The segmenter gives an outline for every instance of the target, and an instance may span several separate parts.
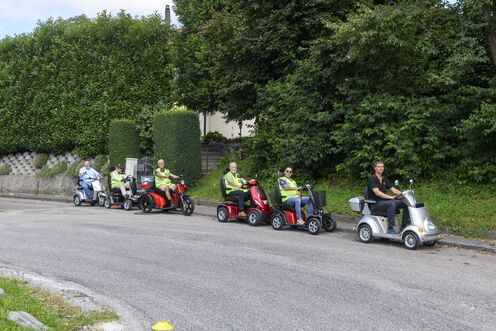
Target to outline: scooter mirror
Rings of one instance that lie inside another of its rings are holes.
[[[399,180],[395,180],[394,183],[395,186],[399,186],[400,185],[400,181]]]
[[[414,180],[412,179],[409,180],[410,185],[412,185],[414,182]]]

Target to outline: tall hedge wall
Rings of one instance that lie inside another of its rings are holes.
[[[108,148],[111,167],[117,164],[125,165],[126,158],[139,158],[140,154],[140,140],[138,130],[135,122],[128,119],[118,119],[110,121],[109,134],[109,143]]]
[[[38,24],[33,33],[4,38],[0,42],[0,128],[0,154],[26,150],[41,152],[60,152],[77,147],[79,156],[92,155],[104,152],[107,146],[110,119],[121,118],[135,118],[140,125],[140,135],[146,135],[149,129],[141,115],[143,108],[160,103],[172,104],[171,89],[172,76],[168,52],[172,29],[157,14],[137,19],[123,12],[114,17],[104,12],[94,19],[81,16],[68,19],[49,20]]]
[[[173,110],[159,113],[155,118],[153,128],[154,156],[156,160],[160,159],[164,159],[167,168],[175,174],[182,174],[186,176],[185,181],[194,182],[200,178],[201,174],[201,152],[200,131],[198,114],[183,108],[179,110]]]

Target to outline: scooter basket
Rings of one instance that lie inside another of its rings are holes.
[[[313,193],[315,200],[317,206],[321,207],[325,207],[326,205],[326,192],[324,191],[314,191]]]

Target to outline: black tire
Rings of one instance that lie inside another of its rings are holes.
[[[324,226],[325,231],[330,232],[334,232],[336,229],[337,228],[337,224],[335,220],[330,216],[328,216],[328,218]]]
[[[150,213],[154,207],[154,203],[153,198],[152,196],[148,194],[145,194],[141,197],[140,202],[140,208],[143,212],[144,213]]]
[[[104,203],[104,207],[108,209],[111,209],[112,207],[112,199],[110,197],[106,197]]]
[[[220,206],[217,210],[217,217],[218,221],[223,223],[228,221],[229,217],[228,213],[228,209],[226,207]]]
[[[127,211],[128,211],[132,210],[133,204],[133,203],[130,199],[126,199],[122,204],[122,208]]]
[[[183,197],[181,205],[181,211],[184,216],[190,216],[193,214],[194,210],[194,204],[192,200],[188,197]]]
[[[420,241],[417,235],[412,231],[407,231],[403,236],[403,243],[406,248],[410,250],[415,250],[419,247],[420,243]]]
[[[318,219],[311,217],[307,222],[307,228],[309,233],[313,235],[318,235],[321,229],[320,221]]]
[[[280,213],[276,213],[272,215],[272,218],[271,222],[273,229],[277,230],[281,230],[283,229],[285,224],[284,218]]]
[[[427,241],[422,243],[424,244],[422,245],[429,247],[435,246],[437,243],[437,241]]]
[[[260,223],[262,218],[261,214],[257,211],[255,210],[253,210],[248,212],[247,217],[248,223],[252,226],[258,226]]]
[[[101,195],[100,195],[98,199],[98,204],[100,207],[104,207],[104,205],[106,197]]]
[[[80,197],[78,196],[80,195],[74,195],[73,199],[75,207],[76,206],[81,206],[82,202]]]
[[[372,230],[370,226],[366,224],[363,224],[359,226],[357,230],[357,236],[359,240],[360,241],[364,243],[371,243],[374,239]]]

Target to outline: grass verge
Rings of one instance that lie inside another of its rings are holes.
[[[439,226],[448,226],[452,232],[470,237],[486,237],[490,234],[496,232],[496,196],[490,187],[480,186],[473,186],[454,183],[450,181],[433,181],[416,183],[414,188],[418,201],[425,203],[434,222]],[[356,196],[363,196],[363,192],[366,182],[352,182],[342,179],[331,178],[326,180],[321,180],[316,186],[316,190],[326,191],[327,199],[327,210],[332,213],[360,217],[351,211],[348,204],[349,199]],[[218,167],[200,180],[198,184],[190,192],[193,198],[217,201],[221,200],[219,185],[219,181],[228,163],[228,159],[224,159],[219,162]],[[274,181],[261,180],[261,184],[269,195],[273,192]],[[250,163],[245,165],[246,161],[238,161],[238,167],[245,178],[250,177],[242,171],[250,168]],[[298,185],[304,184],[296,178]]]
[[[42,289],[33,287],[26,282],[18,279],[4,278],[0,278],[0,288],[3,288],[6,292],[4,296],[0,298],[0,330],[4,331],[17,330],[26,330],[15,323],[8,320],[7,317],[9,311],[25,311],[36,317],[39,321],[48,326],[50,330],[63,331],[77,330],[96,323],[113,321],[118,319],[116,314],[108,310],[98,311],[90,311],[86,312],[77,307],[70,304],[62,297],[52,294]]]

